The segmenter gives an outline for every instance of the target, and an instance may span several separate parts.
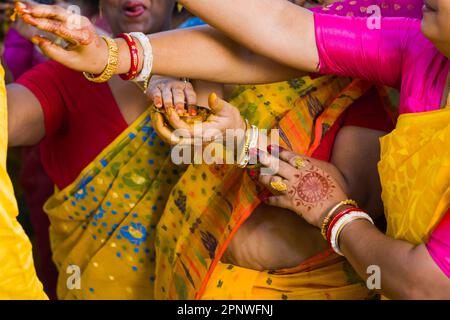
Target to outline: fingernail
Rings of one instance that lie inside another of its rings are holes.
[[[43,42],[50,41],[47,39],[43,36],[34,36],[31,38],[31,42],[36,45],[41,46],[45,43]]]
[[[162,107],[162,101],[160,97],[155,97],[154,100],[155,106],[159,108]]]
[[[197,110],[195,106],[189,106],[189,115],[192,116],[196,116],[197,114]]]
[[[184,105],[182,104],[176,104],[175,107],[175,109],[178,115],[182,116],[184,113]]]
[[[27,5],[25,3],[21,2],[16,2],[16,8],[21,10],[27,8]]]
[[[216,92],[215,94],[214,92],[210,94],[209,99],[209,105],[211,106],[215,106],[217,103],[217,97]]]
[[[28,14],[32,12],[28,9],[27,4],[21,2],[17,2],[16,5],[15,9],[20,13],[25,14],[23,13]]]

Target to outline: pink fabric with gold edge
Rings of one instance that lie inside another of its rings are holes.
[[[368,17],[373,14],[367,12],[368,7],[374,5],[378,6],[382,17],[397,17],[422,18],[422,12],[423,0],[398,0],[394,1],[390,0],[352,0],[350,1],[339,1],[323,7],[316,7],[311,9],[311,11],[324,13],[334,15],[360,17]]]
[[[439,109],[450,65],[448,59],[437,50],[430,41],[423,36],[420,29],[421,20],[417,19],[405,18],[380,18],[381,29],[368,29],[367,18],[343,17],[315,13],[316,38],[320,59],[320,72],[324,74],[334,74],[364,79],[380,84],[394,87],[401,88],[400,103],[400,113],[404,113],[428,111]]]

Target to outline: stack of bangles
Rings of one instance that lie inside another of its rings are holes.
[[[250,164],[256,164],[252,160],[252,155],[256,155],[256,152],[258,144],[259,134],[259,130],[255,125],[251,125],[249,129],[249,124],[247,120],[245,120],[246,124],[245,140],[238,160],[238,167],[243,168],[247,167]]]
[[[328,213],[323,222],[321,229],[321,233],[324,238],[329,244],[334,251],[338,254],[343,256],[339,246],[339,237],[341,233],[345,226],[356,220],[363,219],[368,221],[373,224],[375,224],[368,214],[358,207],[356,201],[348,199],[340,202],[331,209]]]
[[[149,81],[150,81],[153,64],[153,56],[152,47],[149,39],[145,34],[138,32],[128,33],[122,33],[117,36],[125,40],[129,48],[131,60],[131,64],[129,72],[119,76],[124,80],[132,80],[137,83],[142,82],[144,83],[144,92],[147,90]],[[114,39],[102,36],[108,47],[108,62],[103,72],[99,76],[84,72],[84,76],[90,81],[98,83],[108,82],[117,71],[119,63],[119,51],[118,46]],[[139,64],[139,51],[135,39],[137,39],[144,51],[143,60],[143,66],[141,72],[138,74]]]

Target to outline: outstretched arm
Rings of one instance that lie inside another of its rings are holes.
[[[291,68],[282,63],[278,63],[268,58],[258,55],[235,42],[216,29],[209,26],[202,26],[189,29],[170,31],[149,36],[153,47],[154,59],[153,70],[155,74],[168,75],[178,77],[186,77],[220,83],[268,83],[286,80],[304,75],[299,69]],[[121,61],[130,60],[125,43],[124,50],[119,50],[124,53]],[[128,62],[123,65],[126,73],[130,67]]]
[[[190,29],[170,31],[149,36],[153,47],[154,60],[153,73],[163,75],[177,77],[182,76],[207,81],[225,83],[269,83],[288,79],[304,75],[301,71],[256,54],[240,45],[212,27],[199,27]],[[57,34],[72,44],[69,48],[64,49],[41,37],[33,37],[33,42],[38,45],[47,56],[75,70],[91,72],[97,74],[104,70],[108,56],[108,51],[105,43],[97,34],[88,19],[81,18],[81,28],[71,29],[68,25],[70,13],[57,6],[34,5],[27,4],[25,8],[17,5],[19,11],[26,22],[42,30]],[[128,47],[124,40],[116,39],[119,49],[119,67],[116,73],[126,73],[130,68],[130,57]],[[297,55],[302,56],[301,50]],[[141,53],[142,49],[137,43]]]
[[[287,65],[293,68],[310,72],[317,71],[319,60],[315,38],[313,13],[304,8],[284,0],[202,0],[180,0],[179,2],[195,15],[201,18],[212,26],[224,32],[233,40],[257,53],[276,61]]]

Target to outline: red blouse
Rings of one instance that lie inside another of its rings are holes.
[[[80,73],[67,68],[53,61],[50,61],[39,65],[24,74],[17,82],[27,88],[38,98],[44,114],[46,135],[41,142],[41,156],[43,165],[46,171],[55,184],[61,189],[72,183],[86,166],[123,131],[127,128],[127,124],[113,96],[111,89],[107,83],[97,84],[90,82]]]

